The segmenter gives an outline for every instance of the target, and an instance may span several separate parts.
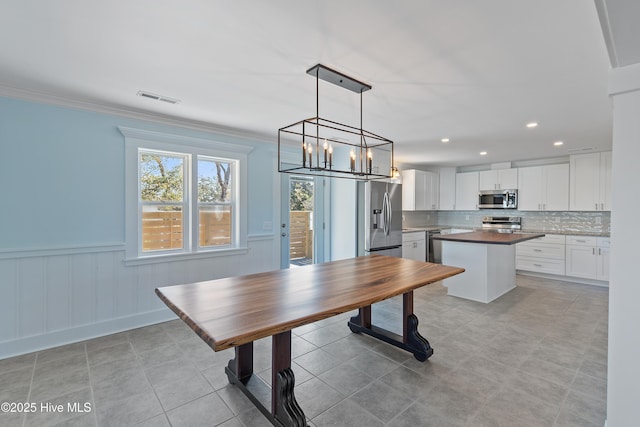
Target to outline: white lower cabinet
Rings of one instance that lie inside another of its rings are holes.
[[[602,281],[609,281],[609,259],[610,237],[580,236],[569,236],[548,234],[543,237],[524,242],[516,245],[516,269],[526,271]]]
[[[565,236],[561,235],[550,235],[527,241],[516,245],[516,269],[520,270],[559,275],[565,275]]]
[[[609,270],[610,248],[610,238],[598,238],[598,264],[596,274],[596,279],[598,280],[609,281]]]
[[[421,261],[426,261],[427,248],[426,247],[426,233],[422,231],[403,232],[402,247],[402,258],[411,259]]]
[[[606,237],[574,236],[566,236],[566,275],[568,276],[607,281],[609,280],[609,260],[610,238]]]

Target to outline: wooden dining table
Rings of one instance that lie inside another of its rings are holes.
[[[203,340],[215,351],[235,348],[235,356],[225,369],[230,383],[238,386],[266,417],[276,426],[307,426],[306,418],[294,395],[295,378],[291,366],[291,329],[357,309],[359,314],[350,318],[348,325],[352,332],[367,334],[410,352],[420,361],[424,361],[434,353],[429,343],[418,331],[418,320],[413,311],[413,291],[425,285],[439,281],[463,272],[461,268],[379,255],[368,256],[255,274],[158,288],[154,291],[166,305],[174,312]],[[403,294],[403,336],[372,325],[370,305]],[[270,409],[261,400],[266,386],[253,372],[253,341],[272,336],[272,372]]]

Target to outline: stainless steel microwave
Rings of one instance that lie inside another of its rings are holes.
[[[517,209],[517,189],[510,189],[508,190],[487,190],[479,192],[479,196],[478,209]]]

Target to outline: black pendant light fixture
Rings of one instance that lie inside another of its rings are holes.
[[[316,116],[278,129],[278,158],[279,172],[303,175],[336,177],[363,180],[395,178],[397,170],[394,165],[393,141],[363,129],[362,93],[373,88],[369,85],[361,82],[323,65],[317,64],[306,72],[316,78]],[[351,126],[319,117],[319,80],[328,82],[360,94],[360,127]],[[292,156],[283,156],[284,146],[297,146],[298,154]]]

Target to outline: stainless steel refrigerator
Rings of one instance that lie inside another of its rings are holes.
[[[365,255],[378,254],[402,257],[402,191],[401,184],[391,182],[373,181],[358,182],[358,255]]]

